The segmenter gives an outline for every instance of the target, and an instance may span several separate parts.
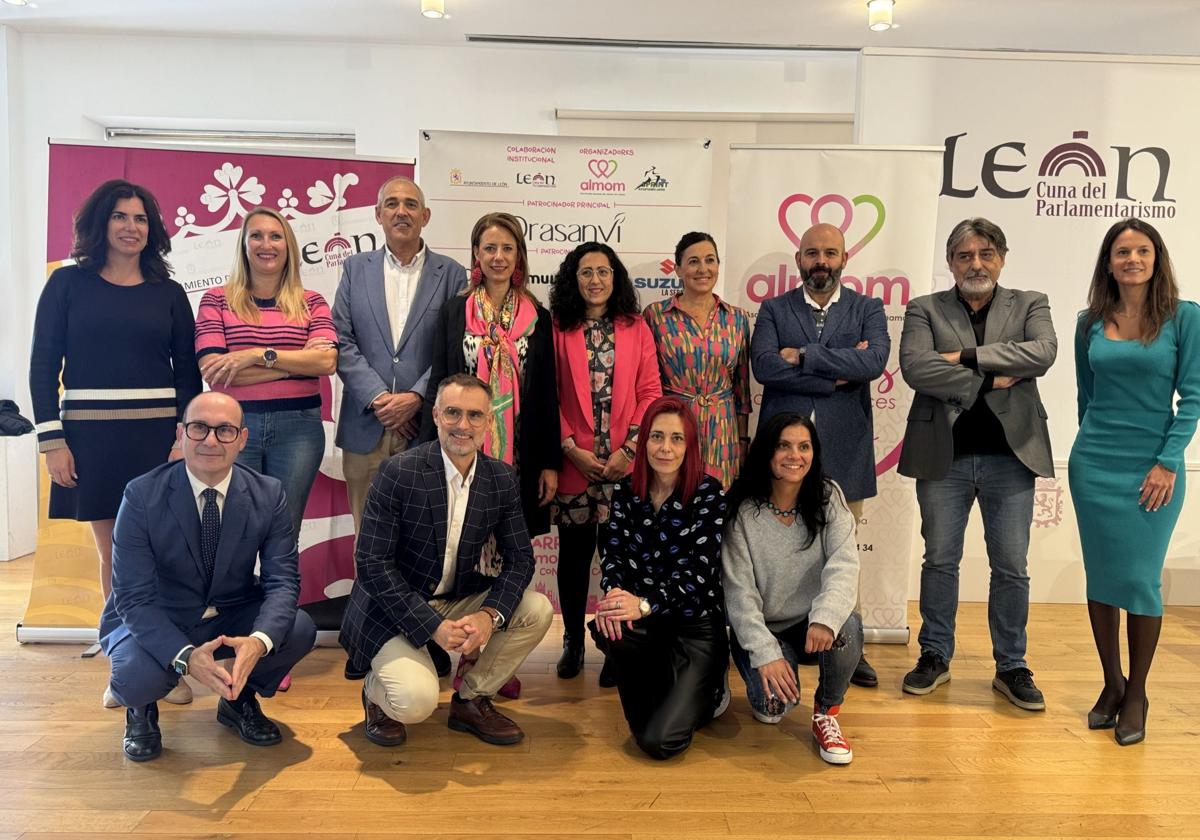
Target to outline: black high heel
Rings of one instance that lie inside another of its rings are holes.
[[[1127,746],[1139,743],[1145,739],[1145,724],[1148,717],[1148,699],[1144,699],[1143,704],[1143,718],[1142,725],[1139,729],[1133,730],[1122,730],[1119,720],[1116,726],[1114,734],[1117,745]]]
[[[1099,704],[1099,699],[1094,707],[1087,715],[1087,725],[1090,730],[1099,730],[1113,728],[1116,726],[1117,718],[1124,695],[1124,687],[1121,698],[1116,702],[1116,711],[1110,714],[1101,713],[1096,711],[1096,708]]]

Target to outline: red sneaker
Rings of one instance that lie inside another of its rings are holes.
[[[853,758],[852,749],[841,731],[837,718],[841,706],[833,706],[822,713],[820,706],[814,706],[812,732],[819,747],[821,758],[829,763],[842,765],[851,763]]]

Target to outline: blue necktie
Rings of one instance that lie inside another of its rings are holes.
[[[220,533],[220,512],[216,502],[217,496],[217,489],[209,488],[202,491],[204,505],[201,516],[201,556],[207,580],[211,583],[214,573],[216,556]]]

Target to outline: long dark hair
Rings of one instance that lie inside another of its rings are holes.
[[[642,418],[631,478],[631,488],[635,496],[642,499],[648,498],[653,468],[649,465],[647,448],[653,422],[660,415],[673,414],[679,417],[684,429],[685,439],[685,451],[675,489],[684,507],[690,504],[705,473],[705,463],[699,444],[699,430],[695,416],[687,402],[678,397],[669,395],[658,398],[647,407]]]
[[[550,294],[550,311],[559,329],[565,331],[578,327],[585,319],[586,305],[579,291],[577,274],[582,258],[591,253],[600,252],[606,256],[613,271],[613,290],[607,304],[606,315],[614,320],[630,321],[640,314],[640,306],[627,270],[613,249],[606,244],[597,242],[585,242],[576,247],[565,257],[558,270]]]
[[[1154,271],[1150,280],[1143,313],[1143,322],[1146,329],[1141,339],[1143,345],[1149,345],[1157,338],[1164,324],[1174,316],[1179,302],[1179,293],[1172,262],[1162,237],[1152,225],[1139,219],[1128,218],[1111,225],[1101,244],[1088,293],[1088,306],[1080,322],[1080,327],[1086,337],[1092,325],[1098,322],[1102,324],[1112,320],[1120,304],[1118,285],[1110,270],[1112,248],[1118,236],[1129,229],[1141,233],[1150,239],[1154,249]]]
[[[139,261],[143,279],[149,282],[157,282],[170,277],[171,271],[165,258],[171,249],[170,239],[162,219],[158,203],[152,193],[144,187],[122,179],[114,179],[103,183],[92,192],[76,212],[74,218],[74,240],[70,256],[81,266],[98,272],[106,265],[108,246],[108,224],[116,203],[121,199],[138,198],[142,201],[148,220],[147,244],[140,254]]]
[[[812,448],[809,470],[802,481],[797,500],[800,518],[806,527],[807,538],[801,548],[808,549],[826,525],[825,507],[833,491],[833,483],[824,475],[821,457],[821,446],[815,426],[809,418],[794,412],[782,412],[760,425],[748,451],[743,468],[727,494],[728,521],[732,525],[743,502],[749,500],[760,510],[771,497],[773,478],[771,463],[784,430],[797,424],[809,430]]]

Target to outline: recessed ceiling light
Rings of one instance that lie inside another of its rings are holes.
[[[445,7],[444,0],[421,0],[421,13],[424,17],[432,19],[440,19],[445,17]]]
[[[896,0],[868,0],[867,4],[868,12],[868,27],[873,31],[885,31],[893,27],[893,8]]]
[[[28,0],[2,0],[6,4],[19,7],[29,5]]]

